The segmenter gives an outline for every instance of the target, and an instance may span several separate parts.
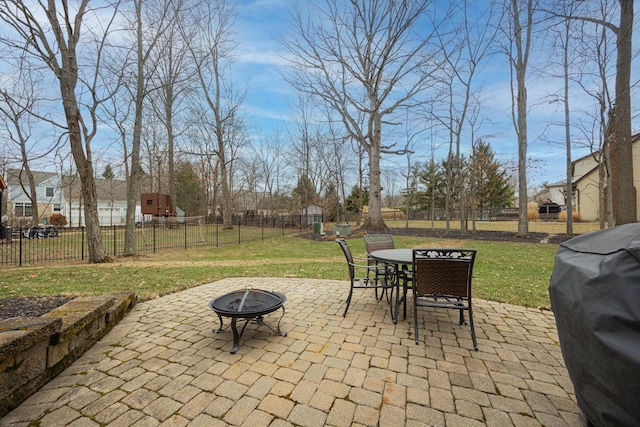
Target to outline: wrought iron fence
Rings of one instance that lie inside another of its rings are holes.
[[[163,220],[157,220],[138,224],[135,229],[136,253],[152,253],[165,250],[179,250],[200,247],[217,247],[307,232],[318,222],[322,221],[321,215],[282,215],[278,216],[246,218],[242,216],[234,217],[231,223],[232,227],[226,227],[220,222],[208,223],[201,218]],[[62,261],[84,261],[88,259],[87,239],[84,227],[66,228],[47,227],[5,229],[0,240],[0,265],[11,266],[34,265]],[[125,226],[101,227],[103,246],[107,254],[111,256],[124,255]]]

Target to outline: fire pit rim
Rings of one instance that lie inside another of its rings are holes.
[[[228,317],[244,318],[261,316],[272,312],[282,307],[286,300],[286,296],[279,292],[269,291],[258,289],[248,288],[234,291],[221,295],[213,299],[209,302],[209,306],[216,314]],[[216,303],[223,300],[226,300],[238,295],[242,298],[247,296],[252,293],[255,294],[262,294],[270,298],[273,303],[259,310],[245,310],[241,311],[235,310],[231,310],[220,307]]]

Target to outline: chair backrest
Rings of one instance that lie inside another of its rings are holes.
[[[340,246],[346,258],[349,270],[349,274],[350,280],[354,281],[355,271],[353,257],[349,247],[345,239],[341,238],[336,238],[336,241]]]
[[[471,287],[473,268],[476,253],[476,249],[413,249],[413,286],[415,295],[437,295],[464,298],[471,298]]]
[[[367,254],[377,250],[390,249],[394,249],[394,240],[393,235],[387,234],[368,234],[363,236],[365,244],[365,250]]]

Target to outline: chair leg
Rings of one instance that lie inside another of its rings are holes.
[[[415,341],[416,345],[419,344],[418,329],[418,319],[417,308],[418,308],[417,304],[417,300],[414,296],[413,312],[414,310],[414,325],[415,337]]]
[[[474,349],[476,351],[478,351],[478,347],[475,332],[473,318],[472,309],[470,305],[469,308],[469,320],[472,338]]]
[[[407,306],[407,302],[408,284],[408,280],[406,276],[403,279],[403,319],[406,320]]]
[[[347,299],[346,304],[345,310],[343,314],[343,317],[346,317],[347,312],[352,298],[353,290],[353,284],[350,289],[349,295]]]

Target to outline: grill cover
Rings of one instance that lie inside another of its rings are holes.
[[[590,424],[597,426],[637,426],[640,421],[640,224],[628,224],[579,236],[561,244],[557,252],[549,289],[551,303],[555,316],[562,353],[575,390],[578,405]]]

